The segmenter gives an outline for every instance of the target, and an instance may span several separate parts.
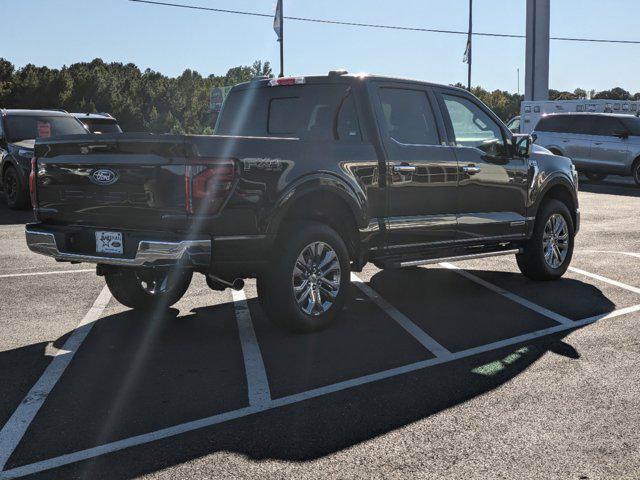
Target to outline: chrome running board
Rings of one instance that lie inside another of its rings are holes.
[[[400,262],[396,265],[400,267],[407,267],[434,264],[444,262],[453,262],[499,256],[509,255],[521,253],[521,249],[512,249],[506,250],[499,251],[478,253],[459,256],[446,257],[412,261]]]

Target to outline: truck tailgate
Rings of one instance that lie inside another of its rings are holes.
[[[88,135],[63,137],[37,142],[36,147],[37,168],[36,185],[40,219],[49,224],[95,226],[100,228],[169,230],[186,221],[184,177],[189,148],[182,136],[137,134],[118,135]]]

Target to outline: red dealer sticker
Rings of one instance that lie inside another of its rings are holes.
[[[46,138],[51,137],[51,125],[49,122],[43,121],[37,121],[38,137],[39,138]]]

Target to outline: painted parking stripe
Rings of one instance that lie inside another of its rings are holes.
[[[235,314],[239,333],[244,360],[248,390],[249,406],[257,406],[268,404],[271,400],[270,390],[263,360],[251,318],[244,291],[238,291],[232,290]]]
[[[426,333],[406,316],[390,304],[355,274],[351,272],[351,281],[372,300],[380,308],[389,316],[394,320],[420,343],[438,358],[445,359],[451,357],[452,353]]]
[[[640,258],[640,253],[631,252],[623,251],[618,251],[598,250],[578,250],[580,251],[576,251],[576,253],[598,253],[613,254],[617,254],[624,255],[636,258]]]
[[[571,320],[563,316],[534,303],[528,300],[482,279],[465,270],[450,263],[441,263],[440,265],[455,272],[476,283],[487,288],[492,291],[501,295],[508,299],[559,323],[565,325],[570,325],[576,323]]]
[[[61,348],[69,353],[55,356],[42,374],[4,426],[0,432],[0,471],[2,470],[46,399],[68,366],[95,323],[100,318],[112,295],[105,285],[90,309]]]
[[[261,405],[255,405],[188,422],[171,427],[82,450],[0,472],[0,479],[16,478],[44,471],[133,447],[168,438],[192,431],[212,426],[257,413],[293,404],[318,397],[423,369],[506,347],[523,343],[556,333],[582,327],[604,319],[618,317],[640,311],[640,305],[634,306],[574,322],[569,325],[563,324],[481,346],[450,354],[450,356],[430,359],[344,381],[276,399]]]
[[[619,287],[630,291],[635,293],[640,294],[640,288],[628,285],[621,282],[616,281],[603,276],[592,273],[573,267],[569,267],[569,270],[575,273],[597,280]]]
[[[34,272],[17,273],[7,274],[0,274],[0,278],[7,278],[24,277],[31,276],[54,275],[59,274],[80,273],[95,272],[95,269],[78,269],[74,270],[60,270],[56,271]]]

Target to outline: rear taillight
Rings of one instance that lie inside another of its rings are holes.
[[[38,208],[38,203],[36,187],[37,165],[37,159],[34,155],[31,160],[31,169],[29,177],[29,184],[31,203],[34,210]]]
[[[200,158],[198,163],[186,166],[185,175],[186,211],[190,213],[213,215],[218,214],[229,195],[235,179],[235,163],[231,160],[211,160]]]

